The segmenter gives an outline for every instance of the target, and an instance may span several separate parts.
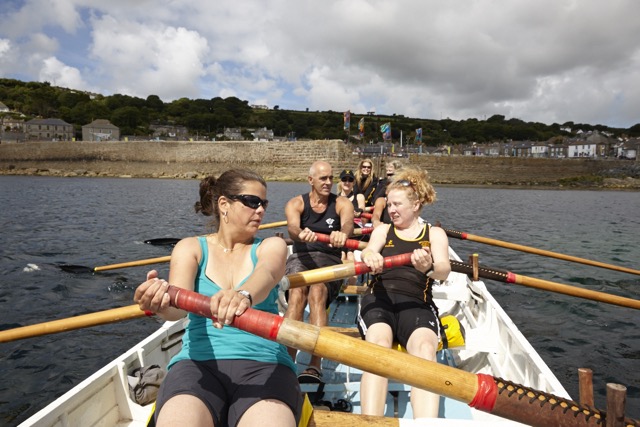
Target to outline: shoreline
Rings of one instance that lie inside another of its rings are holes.
[[[87,164],[80,162],[64,162],[66,167],[62,168],[54,168],[30,165],[23,167],[12,165],[8,167],[0,165],[0,176],[42,176],[72,178],[76,177],[97,178],[146,179],[179,179],[200,180],[209,174],[194,171],[169,173],[165,172],[145,172],[139,169],[134,172],[129,171],[127,167],[123,168],[110,165],[98,171],[87,168]],[[513,189],[560,190],[593,190],[626,191],[633,192],[640,191],[640,179],[629,177],[624,178],[603,178],[600,183],[593,180],[576,181],[572,183],[547,182],[543,183],[538,182],[527,184],[520,182],[507,183],[503,182],[498,183],[486,182],[443,182],[436,179],[432,180],[433,185],[445,187],[482,188]],[[306,182],[305,178],[297,178],[285,173],[278,177],[270,176],[265,176],[265,180],[275,182]]]

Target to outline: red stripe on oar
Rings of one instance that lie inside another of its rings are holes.
[[[371,219],[373,215],[370,213],[363,212],[362,214],[361,212],[361,216],[362,218]]]
[[[156,314],[150,311],[146,310],[145,310],[144,313],[147,316],[153,316]]]
[[[479,410],[491,413],[495,405],[498,392],[498,388],[492,376],[485,374],[477,374],[478,382],[478,389],[472,401],[468,405]]]
[[[269,340],[275,340],[284,318],[274,314],[255,309],[249,308],[240,316],[235,317],[231,325],[237,328],[251,333]],[[168,292],[171,300],[171,305],[177,308],[209,318],[216,320],[210,310],[210,297],[198,293],[173,286],[169,286]]]
[[[348,249],[357,250],[360,248],[361,241],[351,239],[347,239],[345,242],[344,247]],[[320,233],[316,233],[317,241],[328,244],[330,243],[330,236],[325,234]]]
[[[507,276],[506,283],[517,283],[517,276],[515,273],[507,271]]]
[[[467,239],[468,233],[464,232],[462,232],[460,233],[461,239],[465,240],[463,239]]]
[[[385,257],[383,259],[383,267],[387,268],[410,264],[411,262],[411,257],[412,253],[406,253],[393,256]],[[363,262],[355,262],[354,265],[355,275],[363,274],[369,272],[371,269]]]

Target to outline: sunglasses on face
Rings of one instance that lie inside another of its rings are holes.
[[[370,165],[362,165],[361,168],[364,169],[371,169],[372,166]]]
[[[261,205],[266,211],[269,201],[265,199],[261,199],[260,197],[253,195],[249,195],[242,194],[238,195],[233,195],[225,196],[229,199],[233,200],[240,201],[243,205],[252,209],[258,209]]]
[[[343,182],[354,182],[354,178],[350,177],[345,177],[340,180]]]

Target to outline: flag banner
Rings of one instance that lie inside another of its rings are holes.
[[[422,141],[422,128],[418,128],[417,130],[416,128],[416,135],[415,139],[417,143],[421,143]]]
[[[389,122],[382,125],[381,124],[380,130],[383,135],[383,140],[390,140],[391,138],[391,126]]]
[[[361,139],[363,136],[364,138],[364,128],[365,130],[364,118],[361,118],[358,126]]]
[[[350,129],[350,115],[351,115],[350,111],[346,111],[345,113],[344,111],[344,130],[347,131]]]

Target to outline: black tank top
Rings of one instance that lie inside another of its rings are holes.
[[[307,193],[302,195],[304,206],[303,211],[300,217],[300,225],[301,229],[308,228],[312,231],[329,235],[333,231],[341,231],[341,226],[340,218],[336,210],[336,201],[338,196],[332,193],[329,196],[327,207],[324,212],[320,213],[315,212],[311,207],[309,194]],[[337,248],[332,248],[323,243],[309,243],[296,241],[293,245],[293,252],[297,253],[318,251],[334,255],[341,256],[341,249]]]
[[[372,281],[372,292],[383,292],[398,293],[419,298],[428,303],[433,305],[432,286],[432,282],[427,276],[416,269],[412,264],[389,268],[382,271],[382,273],[375,275]],[[405,240],[397,235],[394,224],[389,227],[385,245],[381,252],[382,256],[385,257],[407,253],[426,246],[430,246],[429,237],[429,227],[425,223],[421,232],[414,240]]]

